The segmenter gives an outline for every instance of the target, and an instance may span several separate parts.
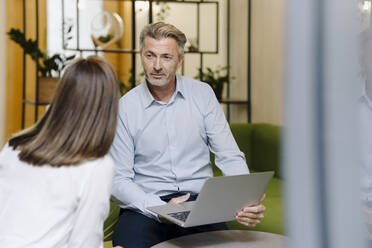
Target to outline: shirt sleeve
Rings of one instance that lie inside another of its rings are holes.
[[[83,172],[89,174],[81,177],[86,179],[81,189],[79,203],[75,214],[76,216],[74,225],[71,232],[70,238],[68,243],[68,247],[79,248],[103,247],[103,227],[104,221],[109,212],[110,204],[110,200],[109,202],[114,172],[114,167],[112,159],[108,156],[99,161],[96,162],[100,164],[89,164],[89,168]]]
[[[215,165],[222,170],[223,175],[229,175],[248,174],[249,170],[245,158],[244,153],[241,152],[232,134],[228,123],[217,99],[211,87],[208,85],[207,96],[207,103],[204,117],[206,133],[208,138],[208,144],[211,151],[215,156]]]
[[[116,136],[110,150],[110,153],[114,160],[116,172],[115,174],[112,191],[112,195],[119,205],[121,207],[128,209],[133,209],[134,211],[138,211],[151,218],[158,220],[157,215],[148,210],[147,207],[167,204],[163,201],[158,196],[144,192],[133,180],[135,175],[134,168],[134,154],[135,148],[133,139],[127,127],[127,119],[125,113],[121,112],[119,115]]]

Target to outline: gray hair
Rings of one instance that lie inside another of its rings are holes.
[[[178,47],[178,54],[179,56],[183,54],[184,52],[184,47],[187,39],[186,38],[185,34],[178,29],[174,26],[173,25],[162,22],[156,22],[158,23],[154,23],[146,25],[141,32],[140,36],[140,40],[139,47],[141,52],[143,48],[143,44],[145,37],[150,37],[159,40],[163,38],[172,38],[176,40]]]

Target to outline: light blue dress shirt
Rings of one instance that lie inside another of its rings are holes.
[[[120,207],[134,210],[142,213],[150,217],[157,218],[146,207],[166,204],[159,197],[180,191],[188,191],[199,193],[205,180],[213,176],[210,160],[210,151],[214,153],[216,165],[221,169],[224,175],[249,174],[244,155],[239,149],[231,133],[228,123],[211,87],[207,84],[187,77],[176,76],[176,90],[168,103],[156,101],[150,92],[145,81],[130,91],[121,98],[119,105],[119,116],[116,136],[110,151],[116,166],[116,174],[114,179],[112,196],[118,201]]]

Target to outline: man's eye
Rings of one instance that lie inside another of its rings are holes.
[[[152,54],[147,54],[146,57],[148,58],[152,58]]]
[[[173,58],[170,56],[165,56],[163,57],[167,60],[171,60]]]

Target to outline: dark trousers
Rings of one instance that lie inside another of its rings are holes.
[[[226,230],[227,228],[226,223],[219,223],[186,228],[181,227],[175,224],[161,223],[142,214],[129,210],[122,210],[114,229],[113,240],[113,246],[119,245],[128,248],[147,248],[164,241],[178,237],[190,234],[209,231]],[[160,198],[165,201],[169,201],[170,199],[185,194],[183,193],[175,193],[177,194],[168,195]],[[198,195],[192,195],[189,200],[195,200]]]

